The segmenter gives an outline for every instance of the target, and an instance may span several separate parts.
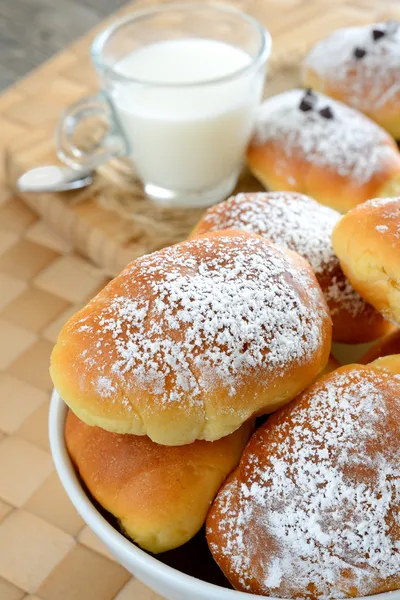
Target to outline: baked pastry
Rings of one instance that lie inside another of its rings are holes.
[[[377,341],[363,356],[359,361],[363,364],[367,364],[379,358],[392,355],[400,354],[400,329],[397,329],[389,334]]]
[[[310,263],[328,303],[333,323],[332,337],[333,341],[352,344],[375,340],[385,334],[391,326],[371,305],[367,304],[351,286],[340,267],[339,261],[333,251],[331,236],[333,228],[341,216],[337,211],[321,205],[310,197],[293,192],[272,192],[270,193],[241,193],[208,209],[193,232],[193,236],[213,231],[230,228],[241,229],[260,235],[279,245],[297,252]]]
[[[341,364],[331,353],[328,360],[328,361],[325,367],[314,379],[312,383],[313,383],[322,377],[333,371],[337,369],[341,366]],[[270,417],[266,417],[264,418],[268,418]],[[258,423],[256,423],[257,427]]]
[[[317,44],[305,59],[302,76],[305,85],[325,93],[364,113],[381,125],[396,139],[400,139],[400,24],[394,20],[384,23],[338,29]]]
[[[328,361],[325,367],[321,372],[316,378],[315,380],[335,370],[341,366],[338,360],[331,354],[330,355]]]
[[[400,588],[399,516],[400,506],[400,356],[384,358],[368,366],[354,365],[342,367],[319,380],[289,405],[273,415],[252,437],[243,454],[239,466],[219,491],[207,517],[207,538],[213,556],[234,587],[239,590],[281,598],[339,599],[349,597],[363,597]]]
[[[267,189],[296,191],[310,195],[318,201],[343,213],[372,197],[400,194],[400,153],[394,141],[389,134],[365,116],[335,100],[314,92],[297,89],[274,96],[266,100],[259,109],[254,133],[247,151],[247,160],[250,169]]]
[[[149,436],[155,442],[168,445],[188,444],[197,439],[215,440],[231,433],[252,416],[271,412],[292,399],[313,380],[327,363],[331,341],[331,321],[325,301],[310,266],[298,254],[277,247],[263,238],[243,232],[228,231],[215,233],[175,245],[134,261],[63,327],[51,357],[51,375],[57,391],[78,417],[90,425],[97,425],[111,431]]]
[[[116,517],[123,531],[141,547],[154,553],[162,552],[178,547],[192,538],[203,525],[210,505],[222,483],[230,472],[237,466],[252,429],[250,422],[243,425],[236,432],[215,442],[196,441],[192,444],[176,447],[158,446],[147,437],[112,433],[97,427],[88,426],[69,411],[66,422],[65,439],[69,454],[87,488],[100,505]]]
[[[338,222],[334,229],[332,237],[333,246],[344,272],[353,286],[365,300],[369,302],[389,320],[399,326],[400,322],[400,198],[383,198],[369,201],[351,211]]]

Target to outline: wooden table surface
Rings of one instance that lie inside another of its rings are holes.
[[[8,191],[0,169],[0,549],[0,600],[155,600],[160,598],[116,564],[74,510],[59,483],[51,461],[47,436],[47,416],[51,386],[48,374],[49,354],[62,323],[105,284],[105,276],[100,270],[78,256],[68,244],[54,235],[22,202]],[[52,146],[52,129],[61,109],[97,87],[88,56],[89,44],[95,32],[91,32],[0,96],[0,151],[10,144],[21,149],[27,160],[45,155]],[[400,1],[354,0],[236,0],[233,4],[260,18],[272,31],[275,51],[291,52],[302,40],[313,41],[342,25],[371,22],[380,19],[400,17]],[[155,3],[149,0],[135,3],[135,8]]]

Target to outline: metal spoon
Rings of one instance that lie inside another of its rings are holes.
[[[72,190],[82,188],[91,184],[93,179],[93,169],[75,169],[53,165],[48,165],[32,169],[26,172],[17,179],[16,185],[19,190],[23,192],[55,192]]]

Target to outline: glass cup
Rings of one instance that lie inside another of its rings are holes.
[[[160,5],[152,9],[136,12],[114,23],[99,35],[93,43],[91,56],[100,81],[101,92],[95,96],[83,99],[69,108],[63,116],[57,129],[57,145],[60,158],[74,168],[97,166],[116,156],[127,156],[142,182],[147,196],[160,203],[182,207],[208,206],[227,197],[237,182],[247,143],[252,131],[256,111],[262,96],[267,61],[271,47],[270,35],[257,20],[228,6],[186,2]],[[77,128],[93,117],[99,118],[106,126],[104,135],[89,150],[74,143]]]

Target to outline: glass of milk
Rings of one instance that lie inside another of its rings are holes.
[[[126,156],[143,182],[146,194],[155,201],[172,206],[186,207],[207,206],[227,198],[237,182],[247,143],[252,131],[256,110],[262,95],[267,60],[271,49],[271,36],[255,19],[228,6],[187,2],[161,4],[153,9],[135,12],[114,23],[96,38],[92,47],[92,59],[99,77],[101,90],[98,95],[84,99],[68,109],[58,127],[57,143],[60,157],[68,164],[75,167],[98,165],[116,156]],[[77,127],[94,116],[102,121],[107,131],[91,150],[81,148],[74,144]]]

